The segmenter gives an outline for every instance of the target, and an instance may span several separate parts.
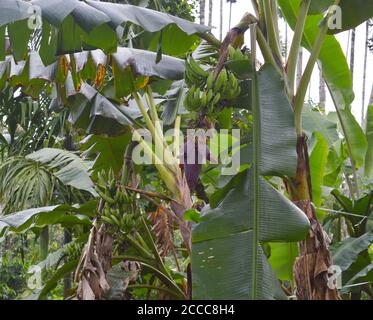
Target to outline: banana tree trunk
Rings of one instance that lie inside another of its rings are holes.
[[[200,13],[199,11],[200,19],[200,24],[205,24],[205,6],[206,2],[205,0],[201,0],[199,1],[200,7]]]
[[[223,35],[223,0],[220,0],[220,9],[219,26],[219,40],[222,41]]]
[[[311,227],[307,238],[299,243],[299,255],[296,260],[294,266],[294,277],[296,285],[296,295],[299,300],[339,300],[338,290],[334,287],[329,278],[332,274],[332,261],[329,249],[329,240],[321,225],[317,219],[315,210],[312,204],[312,189],[308,156],[307,137],[304,135],[298,137],[297,146],[298,163],[297,168],[296,177],[292,178],[289,184],[288,189],[292,200],[306,215],[310,221]]]
[[[63,287],[64,297],[65,299],[69,297],[71,295],[70,290],[72,286],[72,275],[71,273],[67,273],[64,277],[63,283]],[[72,240],[72,230],[68,228],[65,228],[64,231],[64,244],[67,244],[71,242]]]
[[[49,238],[49,227],[47,226],[41,230],[39,241],[39,245],[40,257],[41,260],[45,260],[48,254]]]
[[[211,28],[212,24],[213,10],[213,0],[209,0],[209,9],[208,22],[208,26],[210,26]]]
[[[365,105],[366,99],[365,100],[366,90],[366,79],[367,65],[368,49],[369,29],[369,21],[367,21],[366,24],[366,34],[364,46],[364,62],[363,79],[362,98],[362,108],[361,121],[361,125],[364,126],[365,109]]]
[[[354,78],[354,74],[355,58],[355,49],[356,29],[353,29],[351,33],[351,44],[350,61],[350,69],[352,77],[352,79]]]

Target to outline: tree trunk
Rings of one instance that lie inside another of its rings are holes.
[[[354,73],[355,55],[355,45],[356,33],[356,29],[353,29],[351,33],[351,44],[350,61],[350,69],[352,77],[352,82],[354,78]]]
[[[200,24],[205,24],[205,6],[206,2],[205,0],[201,0],[199,1],[200,5]]]
[[[369,101],[369,106],[372,105],[373,105],[373,84],[372,86],[371,93]]]
[[[319,72],[319,108],[325,111],[326,99],[326,85],[323,77],[322,70],[320,67]]]
[[[39,249],[40,255],[40,259],[42,260],[46,259],[47,255],[48,255],[49,237],[49,227],[47,226],[42,228],[39,239],[39,244],[40,248]]]
[[[69,297],[71,295],[70,291],[72,284],[72,272],[68,273],[64,276],[64,289],[63,287],[64,293],[64,297],[65,299]],[[64,231],[64,244],[67,244],[71,242],[72,240],[72,234],[71,229],[65,228]]]
[[[297,146],[298,163],[297,168],[296,177],[292,178],[288,186],[288,191],[293,202],[305,213],[309,220],[311,227],[307,238],[299,243],[299,255],[296,260],[294,266],[294,277],[296,285],[296,295],[299,300],[339,300],[338,292],[331,282],[330,277],[333,274],[331,268],[333,264],[329,250],[329,245],[330,241],[317,219],[315,210],[312,205],[312,189],[308,154],[307,137],[304,135],[298,137]]]
[[[361,121],[361,125],[364,126],[365,110],[365,104],[366,98],[365,100],[366,90],[366,81],[367,61],[368,46],[369,32],[369,23],[367,20],[366,25],[366,34],[364,48],[365,48],[364,59],[363,81],[362,96],[362,108]]]
[[[220,34],[219,32],[219,37],[220,41],[222,41],[223,35],[223,0],[220,0],[220,11],[219,30]]]
[[[210,26],[211,28],[212,24],[213,10],[213,0],[209,0],[209,11],[208,22],[208,26]]]
[[[64,283],[63,281],[64,286],[63,291],[64,289],[64,297],[65,299],[69,297],[71,295],[70,290],[72,286],[72,272],[68,273],[64,276]],[[70,132],[65,135],[64,142],[64,148],[69,151],[75,151],[76,147],[75,149],[73,138]],[[72,230],[69,228],[64,228],[64,243],[65,245],[71,242],[72,240]]]

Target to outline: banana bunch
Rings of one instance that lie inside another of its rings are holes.
[[[197,111],[202,109],[205,108],[216,100],[216,96],[214,96],[214,94],[213,90],[208,90],[204,91],[202,90],[198,87],[192,86],[189,90],[185,98],[184,104],[188,111]]]
[[[238,80],[232,72],[229,72],[227,76],[227,81],[222,92],[222,96],[223,98],[228,100],[232,100],[236,98],[240,95],[241,91],[241,88]]]
[[[192,56],[189,56],[186,62],[185,67],[185,80],[188,86],[194,86],[192,85],[200,86],[205,82],[207,77],[208,77],[208,72],[203,69],[202,68],[193,58]]]
[[[106,205],[103,210],[101,217],[101,219],[105,222],[109,224],[117,227],[121,230],[125,232],[130,232],[141,224],[141,219],[140,215],[136,215],[131,213],[127,213],[115,207],[111,207],[107,205]]]
[[[185,98],[184,104],[187,110],[192,111],[198,111],[207,108],[212,111],[215,105],[218,104],[221,99],[232,100],[239,96],[241,89],[240,85],[238,80],[233,73],[223,68],[216,79],[213,71],[209,73],[206,82],[206,86],[202,89],[193,85],[190,88]]]
[[[101,198],[107,203],[111,204],[115,204],[117,199],[115,199],[117,190],[116,181],[113,170],[110,170],[107,176],[104,172],[98,172],[98,180],[96,185],[97,187],[97,191]]]
[[[73,260],[79,258],[81,254],[81,252],[83,248],[83,243],[71,242],[65,246],[64,252],[65,252],[69,259],[69,260]]]
[[[113,171],[109,171],[107,175],[103,172],[99,172],[98,175],[97,190],[100,196],[105,202],[105,204],[101,214],[101,219],[106,223],[116,227],[125,232],[130,232],[137,226],[141,225],[141,219],[136,210],[132,213],[131,202],[132,200],[125,189],[120,186],[118,186]]]
[[[242,52],[240,48],[235,49],[234,47],[230,46],[228,48],[229,60],[248,60],[249,58],[248,56],[243,53]]]

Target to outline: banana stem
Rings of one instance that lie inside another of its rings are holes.
[[[275,14],[277,18],[277,12],[272,12],[271,3],[272,0],[265,0],[263,1],[264,7],[264,14],[267,32],[269,43],[271,48],[279,61],[282,61],[282,57],[280,51],[278,36],[278,34],[276,34],[276,30],[274,22],[275,16]]]
[[[163,181],[166,185],[169,190],[174,194],[179,190],[177,182],[174,175],[172,175],[164,165],[162,165],[160,160],[154,152],[152,148],[145,142],[139,133],[135,130],[133,130],[133,134],[134,138],[138,141],[143,148],[144,149],[144,153],[152,159],[156,168],[160,174],[160,176]]]
[[[311,78],[314,67],[320,54],[321,50],[328,28],[328,22],[334,11],[330,10],[322,22],[318,35],[312,49],[311,55],[309,59],[305,70],[300,82],[294,101],[294,107],[295,119],[296,131],[299,137],[302,135],[302,113],[304,101]],[[338,5],[341,0],[335,0],[334,5]]]
[[[275,60],[272,53],[271,49],[268,44],[262,32],[258,26],[256,29],[256,33],[257,41],[258,43],[264,58],[265,62],[270,63],[282,76],[283,72],[283,71],[279,66]]]
[[[303,0],[299,11],[297,21],[291,46],[288,58],[287,67],[287,72],[290,90],[291,98],[294,94],[295,80],[296,69],[298,57],[299,50],[300,48],[307,15],[310,5],[311,0]]]
[[[136,91],[135,90],[132,94],[132,95],[135,100],[144,119],[148,129],[150,132],[153,138],[156,138],[156,133],[155,128],[144,106],[142,102],[140,97]]]
[[[154,124],[148,114],[137,92],[133,92],[132,94],[144,118],[146,124],[154,140],[156,147],[156,151],[158,151],[158,148],[162,148],[160,150],[162,158],[156,157],[157,162],[155,163],[160,164],[165,163],[165,165],[168,169],[178,175],[178,167],[175,166],[176,160],[172,156],[169,150],[167,145],[164,140],[162,131],[156,110],[155,104],[153,99],[148,96],[149,102],[149,108],[152,115],[153,119],[158,119]]]
[[[160,122],[156,108],[155,102],[154,100],[152,91],[150,86],[146,86],[145,91],[146,89],[146,96],[148,99],[148,103],[152,120],[155,125],[155,129],[160,138],[164,139],[162,128],[160,124]]]

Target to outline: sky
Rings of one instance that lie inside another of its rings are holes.
[[[359,122],[361,121],[362,99],[364,61],[365,39],[365,23],[356,28],[355,66],[354,77],[354,83],[355,99],[352,105],[352,109],[353,113]],[[235,4],[232,5],[232,26],[238,23],[245,12],[254,13],[250,0],[238,0]],[[366,87],[366,104],[368,104],[373,82],[373,58],[373,53],[368,52],[367,74]],[[310,89],[308,95],[314,102],[319,102],[319,77],[318,68],[315,68],[312,78]],[[219,30],[220,0],[213,0],[213,21],[212,19],[213,32],[217,38],[219,36]],[[229,4],[224,0],[223,3],[224,8],[223,37],[229,29]],[[348,31],[337,34],[337,37],[345,54],[347,53],[349,35]],[[327,94],[326,111],[334,111],[334,105],[328,91]],[[285,24],[283,20],[280,20],[280,32],[282,33],[281,38],[285,40]],[[303,64],[305,66],[309,56],[307,51],[305,49]],[[291,36],[292,36],[290,29],[289,32],[289,42],[288,47],[290,47]],[[208,11],[207,5],[208,1],[206,1],[206,22]],[[249,43],[249,39],[246,39],[245,43]],[[350,59],[348,55],[348,61]]]

